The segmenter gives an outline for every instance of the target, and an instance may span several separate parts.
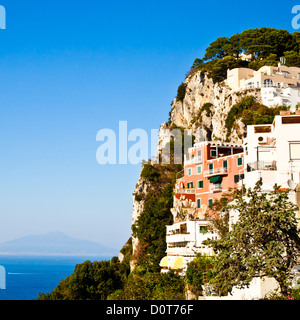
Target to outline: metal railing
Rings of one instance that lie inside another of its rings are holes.
[[[227,167],[220,167],[222,168],[217,168],[206,170],[205,170],[203,174],[205,175],[203,176],[208,176],[218,174],[227,174],[229,172],[229,168]]]
[[[174,193],[181,194],[194,194],[196,193],[196,189],[194,188],[189,188],[185,189],[177,189],[173,190],[176,192]]]
[[[222,184],[212,184],[214,185],[210,185],[209,189],[211,189],[209,190],[213,192],[216,191],[222,191]]]
[[[247,164],[247,172],[255,171],[260,170],[269,170],[273,171],[277,170],[277,162],[275,161],[256,161]]]

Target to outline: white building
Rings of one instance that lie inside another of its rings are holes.
[[[249,187],[253,188],[257,180],[262,178],[263,182],[263,190],[268,191],[272,190],[275,183],[286,189],[294,189],[290,186],[299,184],[300,162],[300,114],[294,115],[290,115],[289,112],[283,113],[279,116],[275,116],[273,124],[269,125],[252,125],[247,127],[247,137],[244,142],[245,154],[245,178],[244,182],[247,189]]]
[[[237,68],[227,71],[227,78],[225,82],[231,89],[235,91],[251,89],[255,89],[260,90],[263,104],[269,107],[274,107],[278,105],[284,105],[289,106],[291,111],[295,112],[297,104],[300,104],[300,68],[294,67],[288,67],[279,63],[278,67],[270,66],[263,66],[257,71],[247,68]]]
[[[262,103],[267,106],[269,107],[278,106],[290,106],[290,111],[294,112],[296,111],[296,107],[300,102],[300,88],[298,87],[287,87],[283,88],[273,87],[264,87],[266,88],[261,88],[261,93]]]
[[[211,239],[212,240],[217,239],[217,234],[209,231],[208,227],[209,221],[202,219],[195,219],[191,220],[188,220],[177,222],[172,225],[167,226],[166,243],[167,241],[167,256],[161,260],[161,265],[164,269],[161,271],[166,272],[171,269],[180,273],[186,273],[187,264],[195,258],[198,253],[209,255],[212,255],[213,253],[211,248],[203,244],[203,241]]]

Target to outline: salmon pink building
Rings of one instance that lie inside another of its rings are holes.
[[[195,144],[194,147],[190,148],[185,158],[183,171],[178,174],[174,191],[174,204],[172,210],[174,224],[166,227],[167,256],[163,258],[161,262],[162,272],[167,272],[169,268],[180,273],[184,273],[189,262],[199,253],[211,255],[212,253],[211,249],[202,242],[209,239],[217,239],[218,234],[208,228],[209,221],[205,214],[207,210],[214,202],[222,197],[222,194],[234,188],[241,188],[244,177],[244,158],[243,145],[234,143],[230,143],[215,141],[204,141]]]
[[[241,187],[241,181],[244,177],[244,160],[243,145],[239,144],[213,141],[208,142],[204,141],[195,144],[193,148],[190,148],[188,154],[185,158],[183,176],[177,180],[175,188],[175,197],[178,199],[182,198],[189,199],[196,203],[196,207],[203,212],[216,200],[220,199],[223,193],[229,191],[229,189]]]

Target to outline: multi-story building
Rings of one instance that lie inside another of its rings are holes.
[[[275,87],[279,88],[291,86],[298,87],[300,86],[300,68],[296,67],[288,67],[284,65],[279,64],[278,67],[270,66],[265,66],[261,67],[258,71],[248,68],[237,68],[227,71],[227,77],[226,82],[228,86],[235,90],[254,88],[271,87],[275,86]]]
[[[279,105],[283,105],[290,106],[292,111],[295,111],[295,107],[300,103],[300,68],[296,67],[289,67],[279,64],[278,67],[270,66],[263,66],[257,71],[247,68],[237,68],[227,71],[227,76],[226,83],[233,91],[257,88],[261,91],[262,103],[269,107]]]
[[[204,240],[217,238],[217,234],[208,228],[209,218],[205,214],[215,200],[219,200],[224,192],[228,192],[231,189],[241,187],[241,181],[244,177],[244,161],[243,146],[240,144],[228,143],[216,141],[204,141],[195,144],[192,148],[189,149],[184,162],[184,170],[179,174],[182,176],[177,179],[174,191],[174,206],[172,210],[174,221],[173,225],[167,227],[167,257],[162,261],[161,266],[165,268],[178,269],[180,265],[184,271],[188,262],[194,258],[198,253],[212,254],[211,249],[202,244]]]
[[[269,192],[273,190],[273,186],[276,184],[285,190],[289,190],[289,199],[300,208],[300,112],[296,111],[296,115],[292,115],[287,111],[282,111],[281,115],[275,116],[273,124],[259,125],[253,125],[247,126],[247,137],[244,141],[245,155],[245,174],[244,183],[246,188],[253,188],[258,180],[262,178],[262,191]],[[231,222],[237,221],[238,213],[234,213],[231,217]],[[300,218],[300,211],[297,217]]]

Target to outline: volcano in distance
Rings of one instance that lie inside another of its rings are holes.
[[[0,255],[37,255],[46,256],[50,255],[53,256],[58,255],[67,256],[105,256],[110,257],[118,254],[118,250],[104,246],[98,243],[86,240],[77,239],[69,236],[61,232],[52,232],[42,235],[29,235],[10,241],[0,243]]]

